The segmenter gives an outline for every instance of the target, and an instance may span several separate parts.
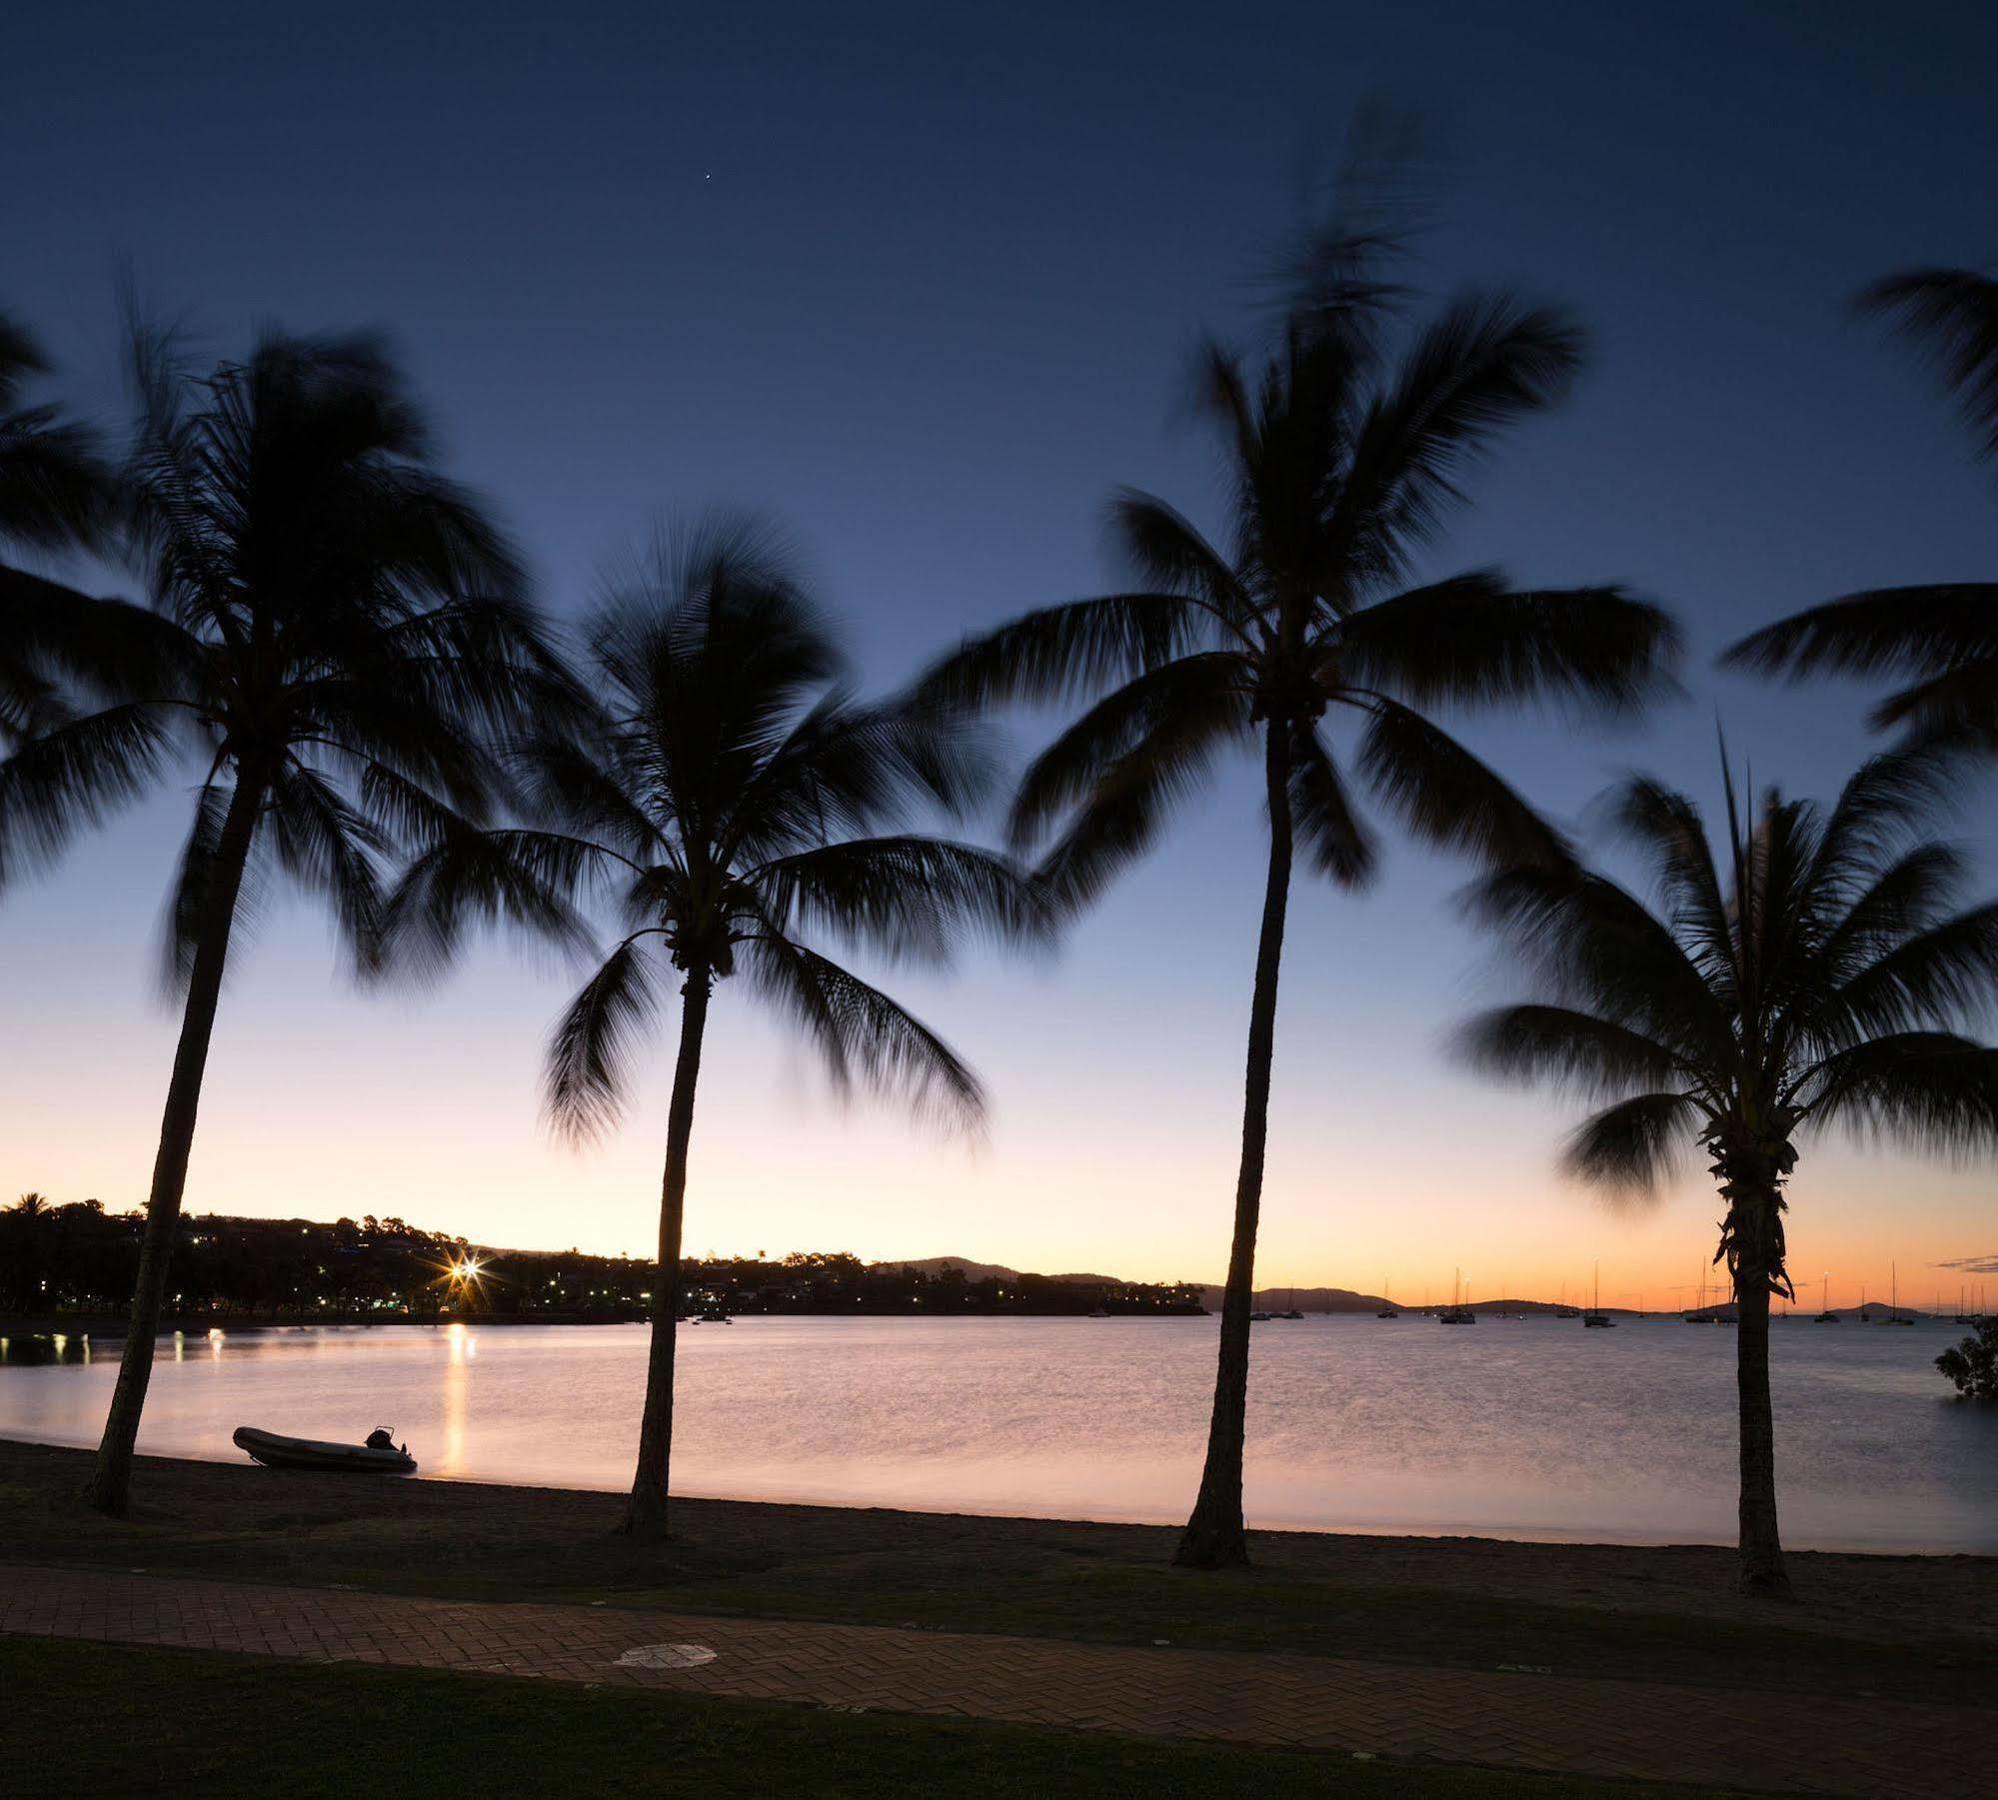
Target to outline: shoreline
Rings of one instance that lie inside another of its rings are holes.
[[[1584,1537],[1551,1532],[1502,1531],[1471,1526],[1418,1530],[1384,1523],[1348,1527],[1250,1523],[1249,1535],[1256,1540],[1329,1540],[1389,1547],[1458,1546],[1612,1554],[1658,1553],[1733,1557],[1733,1543],[1670,1536]],[[821,1513],[844,1517],[960,1522],[968,1526],[1062,1527],[1080,1531],[1139,1532],[1177,1537],[1183,1521],[1156,1517],[1095,1518],[1051,1511],[986,1511],[853,1503],[813,1498],[753,1497],[686,1490],[674,1487],[672,1502],[699,1508],[766,1509],[772,1513]],[[503,1480],[484,1476],[427,1474],[419,1472],[368,1485],[376,1492],[428,1489],[592,1503],[623,1499],[625,1486],[590,1487]],[[1987,1567],[1998,1578],[1998,1553],[1836,1546],[1787,1547],[1787,1556],[1885,1564],[1964,1565]],[[137,1461],[170,1469],[231,1471],[262,1479],[276,1474],[239,1452],[213,1455],[141,1452]],[[10,1453],[47,1451],[69,1456],[94,1457],[94,1444],[0,1435],[0,1464]],[[307,1482],[327,1478],[297,1476]]]
[[[1670,1534],[1583,1535],[1527,1526],[1493,1527],[1464,1522],[1419,1529],[1384,1519],[1348,1525],[1316,1525],[1296,1522],[1248,1523],[1250,1535],[1261,1538],[1334,1538],[1398,1544],[1485,1544],[1605,1551],[1688,1551],[1732,1555],[1732,1542]],[[855,1502],[807,1494],[752,1496],[676,1487],[672,1500],[704,1506],[762,1507],[1028,1525],[1094,1527],[1178,1533],[1184,1520],[1161,1513],[1095,1516],[1052,1510],[984,1511],[961,1507],[931,1508]],[[624,1496],[626,1485],[581,1486],[514,1480],[476,1474],[438,1474],[419,1467],[413,1475],[395,1478],[394,1486],[427,1486],[596,1500]],[[1789,1555],[1857,1558],[1896,1561],[1998,1563],[1998,1552],[1895,1547],[1853,1542],[1789,1545]],[[142,1460],[209,1469],[260,1468],[233,1446],[229,1452],[141,1452]],[[45,1449],[94,1456],[95,1440],[0,1436],[0,1449]]]

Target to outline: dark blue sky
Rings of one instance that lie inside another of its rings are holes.
[[[745,501],[776,511],[807,547],[876,681],[897,678],[961,631],[1102,582],[1097,518],[1114,483],[1146,485],[1212,521],[1205,445],[1172,425],[1177,378],[1196,330],[1248,328],[1251,274],[1295,215],[1300,169],[1327,164],[1357,101],[1382,92],[1419,109],[1444,156],[1423,281],[1509,281],[1576,308],[1596,335],[1595,368],[1570,408],[1518,436],[1433,566],[1499,562],[1535,581],[1630,580],[1682,610],[1695,648],[1692,703],[1618,739],[1480,722],[1469,735],[1564,816],[1632,760],[1710,791],[1715,702],[1759,775],[1826,789],[1863,745],[1854,690],[1782,695],[1709,676],[1710,653],[1738,631],[1803,603],[1880,582],[1989,574],[1998,555],[1998,492],[1910,358],[1844,310],[1860,283],[1907,264],[1998,257],[1998,13],[1971,5],[1414,3],[1389,6],[869,7],[343,7],[292,20],[270,6],[37,7],[9,19],[0,126],[0,292],[58,351],[68,394],[107,420],[117,415],[115,278],[127,267],[155,310],[187,313],[217,351],[239,348],[254,324],[389,326],[437,417],[453,468],[491,493],[530,551],[551,607],[580,605],[597,566],[660,510]],[[868,1247],[1100,1261],[1129,1236],[1132,1205],[1064,1172],[1062,1108],[1086,1067],[1113,1068],[1135,1100],[1169,1089],[1184,1138],[1160,1163],[1190,1190],[1162,1237],[1204,1244],[1224,1204],[1260,856],[1251,782],[1232,782],[1081,932],[1056,977],[981,972],[925,1002],[993,1077],[1002,1111],[974,1189],[999,1209],[1023,1186],[1049,1189],[1047,1219],[979,1224],[885,1201]],[[1368,902],[1315,893],[1298,909],[1282,1026],[1272,1248],[1302,1279],[1337,1274],[1342,1184],[1356,1126],[1416,1118],[1443,1093],[1487,1148],[1421,1177],[1451,1207],[1487,1154],[1543,1188],[1553,1111],[1470,1088],[1431,1054],[1464,994],[1472,953],[1441,904],[1462,871],[1408,851]],[[170,824],[140,819],[8,909],[4,928],[40,945],[131,944],[152,921]],[[533,1041],[561,982],[527,990],[496,960],[405,1027],[524,1038],[498,1086],[529,1140]],[[155,1035],[134,948],[39,989],[37,1005]],[[328,1035],[353,1003],[328,990],[316,924],[281,917],[239,983],[325,991]],[[64,1176],[136,1198],[145,1157],[120,1145]],[[894,1122],[813,1128],[874,1157],[899,1139]],[[917,1197],[946,1178],[915,1149],[895,1179]],[[133,1065],[132,1104],[151,1113],[157,1054]],[[470,1192],[431,1206],[471,1228],[484,1217]],[[9,1157],[0,1184],[61,1185]],[[745,1115],[769,1082],[744,1070]]]

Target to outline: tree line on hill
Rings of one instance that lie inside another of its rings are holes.
[[[581,1252],[497,1249],[374,1215],[332,1221],[182,1215],[177,1230],[167,1318],[380,1323],[442,1319],[549,1322],[635,1320],[648,1317],[658,1270],[652,1260]],[[940,1265],[868,1264],[848,1252],[801,1252],[773,1260],[760,1256],[687,1258],[681,1271],[684,1304],[739,1314],[906,1316],[1196,1314],[1204,1310],[1198,1285],[1124,1282],[1113,1278],[974,1273],[946,1260]],[[32,1192],[0,1211],[0,1316],[51,1323],[123,1313],[136,1275],[145,1214],[107,1212],[96,1199],[57,1205]]]

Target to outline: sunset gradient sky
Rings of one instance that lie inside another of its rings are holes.
[[[118,419],[116,277],[229,352],[258,324],[390,327],[438,421],[451,468],[486,491],[526,545],[553,611],[586,605],[596,569],[661,510],[746,501],[778,513],[805,545],[874,685],[901,679],[962,632],[1105,582],[1099,511],[1113,484],[1147,486],[1212,525],[1216,490],[1204,443],[1174,422],[1177,380],[1197,328],[1248,329],[1251,273],[1293,218],[1299,168],[1328,160],[1358,99],[1382,91],[1418,104],[1446,158],[1424,281],[1510,280],[1576,308],[1597,334],[1596,364],[1574,405],[1517,437],[1432,567],[1497,563],[1538,582],[1626,579],[1680,609],[1693,645],[1688,701],[1618,735],[1481,719],[1465,733],[1554,814],[1573,822],[1616,772],[1640,763],[1711,798],[1715,707],[1759,780],[1824,794],[1863,750],[1863,690],[1774,691],[1710,674],[1712,653],[1746,628],[1803,604],[1874,584],[1990,575],[1998,558],[1998,489],[1909,357],[1844,311],[1855,288],[1890,269],[1998,255],[1994,16],[1962,5],[1469,3],[956,8],[574,5],[531,27],[482,6],[342,6],[307,18],[207,2],[112,18],[86,1],[9,20],[1,298],[46,336],[76,405]],[[991,1083],[994,1120],[983,1144],[938,1142],[887,1109],[832,1107],[807,1064],[727,987],[717,997],[694,1153],[689,1249],[935,1254],[1153,1278],[1219,1279],[1225,1260],[1263,840],[1252,771],[1234,770],[1044,966],[973,961],[953,980],[897,979]],[[1718,1205],[1697,1174],[1648,1212],[1613,1215],[1552,1172],[1566,1112],[1453,1071],[1439,1042],[1492,978],[1448,904],[1464,868],[1399,845],[1370,895],[1299,884],[1284,972],[1261,1279],[1443,1293],[1460,1267],[1478,1293],[1577,1290],[1599,1258],[1604,1301],[1672,1304],[1710,1256]],[[311,1215],[393,1213],[490,1242],[644,1251],[654,1236],[670,1043],[621,1133],[580,1155],[548,1140],[536,1116],[540,1043],[577,974],[491,946],[428,996],[359,997],[341,981],[314,913],[275,896],[224,997],[188,1191],[190,1210]],[[143,1202],[176,1022],[157,1002],[155,923],[187,799],[179,787],[0,903],[0,1192]],[[1998,1263],[1998,1178],[1830,1145],[1809,1152],[1793,1188],[1792,1268],[1848,1305],[1899,1265],[1903,1301],[1955,1296],[1961,1258]],[[1998,887],[1991,790],[1962,824]]]

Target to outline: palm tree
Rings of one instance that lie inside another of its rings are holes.
[[[100,540],[111,496],[111,480],[91,433],[47,404],[28,404],[24,393],[31,379],[49,373],[48,361],[24,325],[0,311],[0,552],[50,552],[91,546]],[[0,563],[0,750],[18,742],[52,716],[58,701],[61,658],[47,626],[74,596],[56,585]]]
[[[1543,869],[1497,872],[1472,890],[1471,911],[1525,960],[1537,998],[1482,1014],[1464,1030],[1461,1048],[1473,1064],[1503,1077],[1562,1086],[1603,1104],[1569,1139],[1565,1160],[1571,1173],[1610,1192],[1649,1192],[1692,1143],[1706,1150],[1726,1210],[1715,1260],[1727,1262],[1738,1312],[1740,1584],[1748,1593],[1788,1593],[1777,1515],[1768,1356],[1770,1294],[1793,1292],[1785,1264],[1785,1187],[1798,1159],[1798,1137],[1834,1128],[1957,1157],[1998,1145],[1998,1053],[1959,1033],[1998,996],[1998,903],[1953,912],[1965,865],[1956,850],[1925,838],[1946,766],[1936,757],[1890,756],[1865,763],[1829,810],[1768,792],[1753,820],[1740,817],[1730,781],[1726,846],[1718,859],[1694,803],[1644,777],[1622,787],[1612,814],[1655,874],[1655,907],[1600,873]]]
[[[1800,679],[1821,671],[1895,677],[1904,684],[1873,710],[1872,721],[1879,729],[1900,728],[1906,743],[1940,742],[1985,755],[1998,755],[1998,582],[1967,582],[1868,590],[1812,607],[1747,636],[1726,653],[1727,664]],[[1998,280],[1966,269],[1927,269],[1890,277],[1865,290],[1860,307],[1889,317],[1937,364],[1979,439],[1979,459],[1998,459]]]
[[[562,1015],[549,1046],[546,1107],[556,1127],[579,1139],[608,1128],[621,1110],[639,1037],[660,1008],[662,983],[680,985],[678,1046],[669,1108],[644,1412],[625,1530],[646,1538],[666,1535],[682,1233],[696,1092],[714,989],[738,973],[756,997],[777,1006],[819,1051],[835,1088],[896,1089],[957,1124],[975,1124],[985,1105],[977,1077],[945,1042],[891,998],[805,940],[825,933],[891,956],[945,962],[967,929],[1031,938],[1046,929],[1045,908],[1003,856],[902,828],[919,802],[959,813],[983,788],[989,772],[980,740],[950,709],[905,697],[864,705],[843,685],[844,659],[781,548],[751,522],[717,520],[655,548],[649,562],[589,626],[587,672],[603,713],[582,733],[545,735],[522,750],[516,772],[531,823],[516,829],[456,833],[414,863],[392,906],[391,932],[418,963],[447,960],[467,921],[504,921],[568,941],[589,940],[576,905],[591,891],[613,901],[622,935]]]
[[[181,753],[194,756],[200,784],[168,911],[166,978],[185,1004],[149,1196],[131,1323],[90,1493],[100,1511],[123,1513],[217,1005],[242,897],[270,867],[328,901],[356,963],[368,967],[378,951],[384,861],[483,809],[492,787],[487,735],[512,728],[564,690],[530,609],[516,556],[473,498],[434,471],[424,423],[383,347],[369,338],[306,340],[267,335],[245,361],[196,381],[155,340],[138,345],[141,418],[127,478],[135,559],[148,584],[150,606],[90,601],[68,631],[111,676],[109,704],[55,722],[0,766],[0,819],[31,853],[54,854],[81,828],[156,784]]]
[[[0,1279],[0,1303],[15,1311],[30,1314],[41,1309],[40,1273],[45,1259],[44,1246],[53,1222],[53,1209],[43,1194],[33,1191],[22,1193],[12,1206],[0,1209],[0,1242],[8,1251],[0,1266],[8,1272],[5,1279]]]
[[[1273,353],[1254,371],[1216,344],[1202,353],[1196,399],[1218,428],[1231,497],[1231,544],[1223,551],[1162,500],[1126,489],[1112,502],[1112,531],[1134,573],[1133,590],[1044,608],[962,646],[927,678],[931,692],[969,704],[1097,698],[1029,767],[1011,810],[1011,839],[1023,851],[1049,839],[1041,876],[1062,902],[1079,905],[1149,845],[1167,815],[1227,748],[1260,748],[1270,829],[1268,866],[1249,1027],[1243,1134],[1210,1434],[1201,1488],[1176,1559],[1194,1567],[1246,1563],[1241,1477],[1255,1247],[1263,1174],[1279,968],[1294,854],[1300,847],[1310,871],[1347,887],[1362,884],[1375,864],[1374,838],[1351,797],[1327,725],[1335,717],[1358,724],[1357,770],[1377,799],[1423,840],[1497,862],[1566,860],[1565,844],[1502,779],[1427,715],[1433,705],[1512,703],[1552,696],[1615,710],[1640,702],[1676,643],[1666,614],[1613,588],[1521,592],[1489,569],[1408,585],[1417,550],[1464,497],[1460,479],[1503,428],[1554,403],[1582,361],[1581,334],[1561,316],[1498,294],[1467,294],[1444,308],[1390,365],[1378,335],[1389,292],[1367,274],[1364,255],[1340,255],[1334,280],[1291,306]]]

